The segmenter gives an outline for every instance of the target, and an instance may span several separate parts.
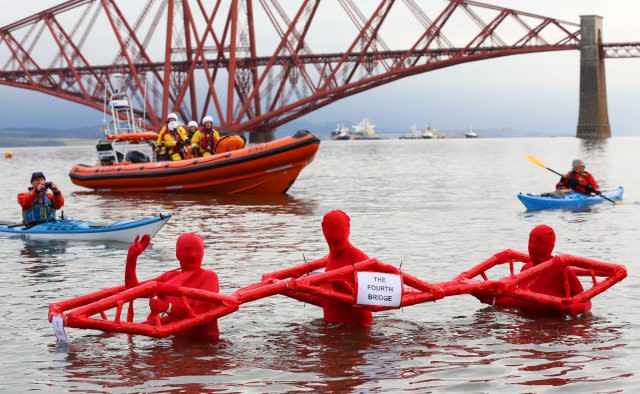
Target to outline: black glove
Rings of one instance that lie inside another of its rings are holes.
[[[581,186],[582,186],[577,179],[570,177],[566,180],[568,180],[568,183],[569,187],[574,188]]]

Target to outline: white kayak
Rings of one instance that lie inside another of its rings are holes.
[[[11,224],[0,224],[0,236],[20,238],[34,240],[86,241],[109,241],[132,242],[137,235],[149,234],[154,237],[172,216],[171,214],[162,214],[149,218],[137,220],[123,220],[108,224],[66,219],[57,220],[33,225]]]

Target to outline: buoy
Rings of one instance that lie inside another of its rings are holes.
[[[6,151],[5,154],[5,158],[10,159],[13,157],[13,153],[10,151]]]

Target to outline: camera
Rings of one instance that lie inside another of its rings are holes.
[[[50,189],[52,186],[52,182],[45,182],[45,189]]]

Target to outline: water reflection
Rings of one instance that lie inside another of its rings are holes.
[[[607,153],[609,139],[580,139],[580,148],[581,152],[588,153]]]
[[[604,189],[623,183],[628,191],[628,201],[636,201],[640,178],[633,166],[640,139],[618,137],[596,145],[569,138],[541,139],[420,141],[385,141],[323,145],[314,163],[305,170],[288,196],[219,196],[157,193],[105,194],[79,191],[66,175],[73,150],[44,149],[48,176],[59,182],[67,199],[65,210],[70,217],[108,222],[169,211],[176,214],[138,261],[139,278],[148,279],[177,266],[174,243],[181,232],[198,231],[206,237],[205,266],[216,270],[225,293],[258,281],[262,273],[302,262],[302,251],[309,260],[327,253],[320,227],[321,215],[332,209],[342,209],[352,215],[352,240],[362,249],[385,260],[401,262],[418,278],[449,279],[491,254],[510,246],[525,251],[529,229],[544,222],[558,233],[558,250],[628,265],[629,277],[595,299],[592,314],[569,320],[531,319],[460,297],[378,315],[370,332],[346,331],[316,319],[322,312],[276,296],[250,304],[221,321],[222,341],[211,346],[120,335],[100,335],[88,330],[69,330],[71,344],[67,353],[57,353],[46,311],[50,303],[122,283],[127,246],[67,242],[44,246],[7,239],[0,253],[5,268],[0,271],[1,346],[5,356],[0,363],[4,375],[12,378],[0,381],[0,390],[11,392],[32,390],[100,392],[232,391],[384,391],[453,392],[552,391],[569,391],[638,391],[638,307],[638,277],[632,268],[640,254],[638,205],[611,207],[604,204],[584,212],[556,211],[525,213],[515,194],[552,190],[558,178],[522,159],[527,154],[535,155],[558,171],[567,171],[573,158],[583,158]],[[25,160],[0,162],[9,176],[0,201],[6,220],[20,220],[14,194],[23,188],[34,167]]]
[[[147,212],[176,212],[182,210],[203,207],[217,207],[238,210],[242,209],[257,213],[285,214],[305,216],[313,214],[318,204],[315,199],[299,198],[287,194],[264,195],[212,195],[205,193],[101,193],[86,191],[77,191],[70,193],[73,197],[84,200],[94,200],[95,204],[105,209],[119,210],[123,207],[135,207],[136,211]],[[199,214],[206,214],[207,209],[203,209]]]
[[[163,391],[177,388],[191,392],[201,392],[208,387],[204,382],[191,381],[189,377],[222,375],[226,371],[235,367],[232,357],[226,353],[227,344],[224,340],[216,344],[194,343],[171,339],[158,340],[114,334],[101,334],[72,341],[65,358],[66,363],[64,369],[70,383],[81,382],[89,388],[93,386],[96,391],[102,391],[101,387],[118,388],[127,388],[134,391],[143,391],[150,386],[162,386]]]

